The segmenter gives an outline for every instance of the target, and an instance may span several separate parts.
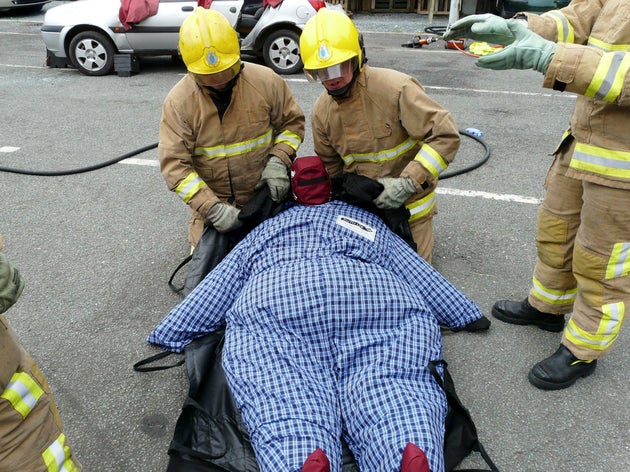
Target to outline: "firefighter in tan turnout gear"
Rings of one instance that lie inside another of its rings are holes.
[[[19,342],[16,334],[2,314],[8,310],[18,299],[23,289],[24,285],[17,269],[12,266],[4,254],[0,253],[0,471],[37,472],[55,472],[59,471],[76,472],[82,470],[68,445],[49,385],[33,359]],[[0,249],[2,249],[2,238],[0,234]]]
[[[598,359],[610,351],[617,337],[630,302],[630,54],[630,3],[626,0],[573,0],[567,7],[540,15],[519,14],[509,21],[490,15],[471,16],[454,23],[444,38],[466,37],[506,45],[500,52],[480,58],[477,65],[493,69],[534,69],[544,74],[543,87],[579,94],[568,129],[554,154],[555,158],[546,179],[546,194],[539,211],[537,236],[538,256],[529,297],[519,302],[503,300],[496,302],[492,310],[494,316],[505,322],[522,325],[536,325],[545,330],[563,333],[560,347],[554,354],[535,365],[529,373],[529,381],[539,389],[564,389],[594,371]],[[564,314],[571,314],[565,327]]]
[[[409,221],[417,251],[426,261],[431,262],[433,243],[433,217],[437,210],[435,190],[439,176],[453,159],[459,147],[459,132],[450,113],[428,96],[420,83],[414,78],[397,71],[367,66],[360,36],[351,19],[341,12],[322,9],[306,23],[300,39],[300,51],[307,77],[311,80],[319,80],[326,89],[317,100],[312,110],[312,128],[315,153],[321,157],[331,177],[337,177],[344,173],[356,173],[379,181],[385,188],[373,202],[381,209],[392,209],[406,205],[411,215]]]
[[[240,208],[262,185],[268,185],[272,200],[281,201],[286,198],[290,185],[288,170],[304,135],[304,115],[284,80],[268,68],[255,64],[241,62],[238,37],[228,20],[218,12],[199,7],[185,19],[180,29],[179,50],[189,72],[169,93],[163,105],[158,149],[161,170],[168,186],[190,207],[192,214],[189,230],[189,239],[193,247],[200,238],[204,223],[208,220],[218,232],[229,232],[241,226],[238,217]]]

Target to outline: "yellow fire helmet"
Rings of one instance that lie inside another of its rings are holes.
[[[186,18],[181,25],[179,36],[179,50],[188,71],[197,74],[214,74],[227,70],[240,61],[240,47],[237,33],[225,16],[216,11],[199,7]]]
[[[312,75],[317,76],[316,70],[326,69],[345,62],[353,58],[357,58],[358,68],[362,70],[363,62],[361,41],[359,33],[351,19],[343,12],[322,8],[312,17],[306,23],[300,37],[300,52],[307,76]]]

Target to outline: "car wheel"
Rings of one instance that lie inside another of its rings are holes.
[[[302,70],[303,66],[299,51],[299,34],[290,30],[279,30],[270,34],[265,41],[263,47],[263,57],[266,65],[279,74],[295,74]]]
[[[116,50],[111,40],[103,34],[95,31],[85,31],[76,35],[71,41],[69,51],[69,56],[74,67],[82,73],[89,76],[101,76],[109,74],[114,70],[114,57]]]

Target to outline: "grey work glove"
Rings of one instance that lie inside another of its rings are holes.
[[[279,157],[271,155],[262,173],[261,178],[255,189],[262,188],[265,184],[269,187],[271,199],[275,202],[280,202],[286,199],[290,186],[290,181],[287,167]]]
[[[395,178],[387,177],[377,179],[377,181],[383,185],[384,189],[373,202],[379,209],[393,209],[401,207],[408,198],[416,192],[415,186],[410,178]]]
[[[3,313],[11,307],[17,300],[21,294],[24,287],[24,283],[17,269],[13,267],[6,257],[0,252],[0,314]]]
[[[225,203],[220,202],[212,206],[206,217],[218,232],[224,233],[235,230],[242,226],[242,222],[238,218],[240,210],[233,206]]]
[[[492,14],[481,14],[468,16],[457,21],[451,25],[443,36],[444,40],[449,40],[461,38],[467,38],[480,41],[507,46],[513,42],[515,38],[507,23],[511,21]]]
[[[480,57],[475,64],[480,67],[496,70],[515,69],[533,69],[545,75],[558,45],[541,37],[527,28],[521,21],[515,20],[507,20],[507,26],[515,37],[515,41],[508,46],[494,53]]]

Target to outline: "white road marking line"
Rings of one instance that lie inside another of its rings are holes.
[[[501,201],[505,201],[529,204],[539,205],[542,200],[538,198],[517,195],[509,194],[501,194],[479,191],[462,190],[437,186],[436,193],[440,194],[482,198]]]
[[[2,146],[1,148],[0,146],[0,152],[1,152],[5,153],[14,152],[20,149],[19,147],[6,146]]]
[[[155,160],[143,159],[133,158],[129,158],[124,160],[120,161],[121,164],[137,165],[144,166],[148,166],[159,167],[159,161]]]

